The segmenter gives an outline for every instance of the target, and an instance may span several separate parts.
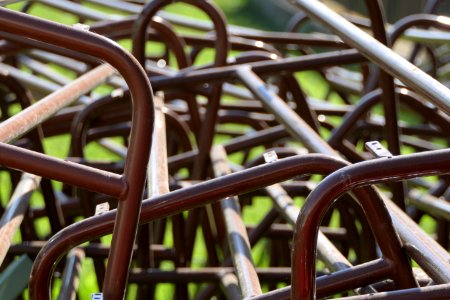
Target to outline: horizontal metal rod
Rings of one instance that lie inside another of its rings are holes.
[[[233,274],[234,270],[232,267],[205,267],[196,269],[184,267],[179,267],[174,270],[146,269],[135,268],[130,271],[130,282],[137,283],[159,282],[157,283],[166,282],[174,283],[181,282],[215,282],[219,281],[222,274],[229,273]],[[289,268],[283,267],[278,267],[274,268],[268,267],[270,268],[257,268],[256,270],[258,277],[267,282],[276,278],[280,280],[287,280],[290,276],[290,272]]]
[[[259,61],[246,64],[256,73],[260,75],[265,74],[269,74],[316,69],[323,67],[330,66],[349,64],[365,62],[367,60],[354,49],[346,50],[332,51],[324,53],[306,55],[299,57],[282,58],[268,61]],[[243,65],[231,65],[231,66],[208,68],[208,69],[181,71],[173,76],[161,76],[151,77],[151,84],[154,89],[158,89],[171,88],[177,85],[188,85],[209,83],[215,81],[228,81],[237,76],[236,71]]]
[[[66,183],[106,194],[115,197],[120,196],[126,188],[126,184],[121,175],[93,168],[61,159],[55,158],[36,152],[14,146],[8,144],[0,143],[0,164],[5,165],[11,168],[19,170]]]
[[[409,289],[400,290],[377,293],[372,293],[367,295],[363,295],[341,298],[336,298],[336,300],[403,300],[407,299],[422,300],[427,300],[431,299],[436,300],[446,300],[450,298],[450,284],[442,284],[440,285],[428,286],[424,287]]]

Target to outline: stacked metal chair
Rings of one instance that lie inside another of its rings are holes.
[[[228,24],[221,10],[210,0],[178,0],[204,13],[209,22],[166,12],[173,1],[65,1],[35,1],[2,1],[0,9],[0,163],[2,167],[0,247],[0,298],[5,299],[51,299],[77,299],[83,291],[78,288],[82,262],[91,259],[99,291],[92,291],[92,299],[154,299],[165,282],[171,284],[172,299],[311,299],[333,297],[349,299],[450,299],[450,258],[449,251],[450,95],[448,88],[449,18],[435,14],[441,1],[428,1],[423,14],[408,16],[391,25],[387,23],[380,0],[366,0],[367,16],[340,15],[316,0],[291,0],[298,12],[286,25],[286,32],[270,32]],[[26,14],[38,5],[71,15],[79,23],[71,27]],[[308,93],[300,72],[310,70],[326,90],[322,97]],[[68,142],[69,148],[63,158],[55,158],[46,143],[55,135]],[[400,42],[409,44],[407,59],[394,52],[391,47]],[[436,228],[427,233],[418,225],[426,218],[435,220]],[[308,21],[323,29],[320,33],[300,33]],[[8,9],[12,2],[21,2],[20,11]],[[37,198],[41,198],[42,206],[31,205]]]

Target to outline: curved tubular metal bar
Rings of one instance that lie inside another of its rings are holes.
[[[389,36],[393,46],[400,36],[409,28],[415,26],[428,27],[432,27],[448,31],[450,30],[450,26],[446,17],[439,16],[427,14],[416,14],[405,17],[398,21],[389,28]],[[413,62],[420,50],[420,49],[424,48],[422,44],[416,43],[411,53],[409,60]],[[436,70],[437,66],[436,58],[429,47],[425,47],[431,57],[431,61],[433,65],[433,71],[432,75],[436,78]]]
[[[333,11],[323,4],[318,1],[304,0],[290,0],[296,5],[304,10],[307,14],[316,19],[337,33],[345,42],[359,50],[362,54],[374,62],[391,75],[399,79],[448,114],[450,114],[450,92],[446,87],[388,48],[384,46],[374,39]]]
[[[181,36],[177,35],[171,24],[163,19],[159,17],[154,17],[151,22],[151,26],[159,35],[166,44],[173,52],[175,56],[177,63],[178,68],[181,69],[186,68],[192,65],[189,55],[188,55],[183,51],[186,46],[186,42]]]
[[[300,208],[294,204],[292,199],[281,184],[275,184],[265,188],[265,192],[272,197],[275,208],[285,220],[288,223],[294,227],[298,216],[300,212]],[[317,242],[318,256],[331,271],[338,271],[350,268],[352,265],[328,239],[325,235],[320,232],[319,233]],[[295,151],[286,148],[276,149],[272,148],[277,153],[278,157],[281,157],[279,150],[287,151],[287,153],[281,154],[290,156]],[[246,167],[253,166],[264,162],[263,157],[257,157],[251,164],[247,164]],[[353,235],[357,240],[359,236]],[[368,243],[369,248],[371,243]],[[375,198],[373,201],[377,201]]]
[[[393,45],[397,39],[409,28],[415,26],[428,27],[432,27],[443,30],[450,31],[450,25],[448,22],[448,18],[440,16],[427,14],[414,14],[401,19],[392,25],[389,29],[389,38],[392,42]]]
[[[215,83],[212,88],[211,94],[204,121],[199,133],[199,154],[197,158],[197,162],[194,168],[194,178],[200,178],[205,176],[206,170],[206,166],[209,156],[209,151],[211,147],[213,136],[210,129],[214,127],[216,123],[218,107],[220,103],[221,87],[221,83]],[[226,65],[226,61],[229,47],[228,34],[224,15],[210,1],[196,0],[186,0],[182,2],[195,6],[206,13],[213,23],[216,34],[216,49],[214,66],[218,67]],[[146,30],[149,23],[159,10],[173,2],[166,0],[158,0],[147,3],[142,10],[134,25],[134,33],[132,37],[133,43],[132,48],[133,54],[143,66],[145,62],[145,50]]]
[[[371,294],[355,296],[343,298],[334,298],[337,300],[404,300],[408,299],[421,300],[427,300],[431,299],[436,300],[446,300],[450,298],[450,284],[442,284],[440,285],[426,286],[424,287],[394,291],[391,291],[379,293],[371,293]]]
[[[340,169],[324,179],[308,197],[297,220],[296,228],[294,234],[293,260],[292,267],[292,299],[315,299],[315,271],[316,241],[320,223],[327,210],[336,199],[345,192],[370,184],[400,180],[421,176],[447,173],[450,172],[450,149],[446,149],[390,158],[372,160],[359,163]],[[359,198],[361,204],[366,211],[372,203],[363,198]],[[377,236],[377,240],[381,244],[386,237]],[[387,213],[386,209],[383,205],[378,207]],[[392,273],[399,272],[401,277],[401,270],[391,270]],[[374,226],[373,221],[370,226]],[[392,258],[387,257],[388,261]]]
[[[133,42],[132,47],[133,51],[132,52],[138,61],[143,65],[145,60],[145,53],[146,31],[148,25],[157,12],[167,5],[174,1],[162,0],[156,0],[158,1],[153,1],[144,6],[139,16],[135,21],[132,39]],[[204,11],[210,17],[216,31],[216,49],[215,60],[216,66],[221,66],[226,64],[227,53],[229,45],[228,46],[227,32],[224,21],[224,16],[214,7],[210,1],[188,0],[184,0],[183,2],[194,6]]]
[[[222,82],[217,82],[212,85],[211,93],[208,97],[209,99],[206,111],[202,125],[198,133],[198,146],[199,152],[194,165],[192,177],[195,179],[202,179],[206,176],[209,157],[209,153],[213,140],[214,132],[210,129],[214,128],[217,122],[217,117],[222,89]],[[184,0],[183,2],[198,8],[205,12],[212,21],[216,35],[214,67],[226,66],[229,45],[227,28],[225,18],[221,11],[210,1],[206,0]],[[173,2],[166,0],[156,0],[145,5],[135,22],[134,33],[132,37],[133,43],[132,47],[133,53],[141,65],[145,66],[145,48],[146,30],[149,23],[154,15],[165,6]],[[186,228],[186,258],[189,262],[191,260],[199,218],[200,211],[196,210],[189,213]]]
[[[333,130],[327,142],[334,148],[340,148],[345,137],[356,123],[360,119],[375,105],[380,101],[381,94],[381,90],[375,90],[363,96],[353,110],[345,115],[343,120],[340,125]],[[441,128],[442,131],[445,135],[445,130],[449,125],[450,120],[447,115],[441,114],[437,111],[423,103],[420,96],[409,90],[402,88],[397,88],[396,91],[399,97],[400,103],[407,105],[418,113],[424,116],[428,120]]]
[[[80,157],[84,157],[83,148],[87,141],[87,131],[92,121],[100,115],[103,114],[110,109],[115,106],[120,106],[116,104],[122,102],[122,99],[126,99],[129,100],[129,92],[118,95],[107,95],[85,106],[74,118],[72,122],[70,131],[71,135],[70,150],[70,156]]]
[[[425,6],[424,5],[423,13],[428,14],[435,14],[438,7],[441,1],[442,0],[428,0]],[[409,59],[409,61],[413,62],[416,58],[421,48],[420,46],[416,44],[411,52]]]
[[[303,173],[312,173],[325,174],[333,171],[345,165],[341,159],[333,158],[319,154],[310,154],[312,155],[299,156],[283,159],[267,164],[207,181],[166,194],[149,199],[143,202],[139,223],[143,224],[158,219],[166,217],[219,200],[231,195],[238,195],[278,182],[283,181]],[[50,239],[36,258],[29,287],[36,299],[48,300],[50,296],[48,292],[53,271],[58,261],[72,248],[82,243],[102,236],[111,233],[114,227],[117,211],[113,210],[101,215],[89,218],[73,224],[63,229]]]
[[[136,229],[146,174],[146,167],[149,156],[152,136],[148,133],[153,131],[153,119],[154,115],[151,86],[144,71],[133,57],[116,44],[107,39],[92,33],[75,29],[56,23],[0,8],[0,24],[2,31],[22,35],[30,38],[76,50],[97,57],[101,58],[110,63],[123,75],[131,91],[133,107],[131,142],[122,179],[125,183],[119,199],[118,211],[107,270],[107,275],[103,289],[108,299],[115,299],[122,298],[125,288]],[[42,299],[44,294],[49,294],[49,290],[44,290],[39,286],[32,285],[36,278],[36,265],[34,265],[30,280],[30,294],[33,299]]]
[[[174,53],[177,63],[179,69],[190,67],[192,64],[190,57],[184,52],[186,45],[185,40],[176,34],[170,23],[159,17],[154,17],[151,22],[151,27],[154,28],[159,35],[169,48]],[[197,136],[201,126],[200,110],[194,94],[186,93],[183,97],[186,101],[189,108],[191,122],[190,123],[194,133],[196,133]]]
[[[272,74],[284,71],[298,71],[310,69],[315,69],[328,66],[333,66],[339,64],[359,63],[366,61],[364,57],[352,48],[351,50],[342,50],[323,53],[306,55],[298,57],[292,57],[266,61],[260,61],[246,64],[256,73],[260,75],[265,74]],[[175,76],[166,75],[151,77],[152,86],[155,90],[160,89],[166,89],[178,85],[190,85],[207,82],[221,81],[228,80],[236,76],[236,71],[243,66],[237,65],[230,65],[228,66],[206,69],[183,71],[178,72]]]

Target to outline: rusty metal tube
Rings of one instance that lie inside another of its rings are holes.
[[[10,118],[0,124],[0,142],[7,143],[13,141],[29,131],[53,115],[62,108],[69,105],[83,95],[91,90],[98,85],[102,83],[115,73],[115,69],[107,64],[99,66],[83,75],[65,86],[61,88]]]
[[[14,235],[22,222],[25,213],[28,207],[28,203],[33,191],[37,189],[41,178],[34,175],[25,173],[23,174],[19,183],[13,193],[7,207],[0,220],[0,265],[2,264],[11,244]]]
[[[226,227],[228,241],[233,263],[236,273],[243,298],[253,297],[261,294],[262,292],[252,257],[249,239],[241,216],[239,203],[236,197],[228,197],[220,202]],[[231,174],[231,170],[227,164],[227,156],[224,148],[220,146],[216,146],[211,149],[211,159],[214,171],[216,177]]]
[[[63,273],[62,278],[62,283],[59,295],[58,296],[58,300],[75,300],[77,296],[77,290],[79,282],[79,275],[81,268],[81,261],[85,258],[85,254],[83,250],[79,248],[73,248],[69,253],[66,260],[66,266]]]

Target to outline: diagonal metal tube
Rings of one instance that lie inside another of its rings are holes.
[[[445,86],[422,71],[417,67],[376,40],[323,4],[316,0],[291,0],[292,3],[300,8],[312,18],[318,21],[333,31],[348,44],[357,49],[363,55],[375,63],[388,73],[402,81],[414,90],[428,99],[435,105],[448,114],[450,114],[450,91]]]

